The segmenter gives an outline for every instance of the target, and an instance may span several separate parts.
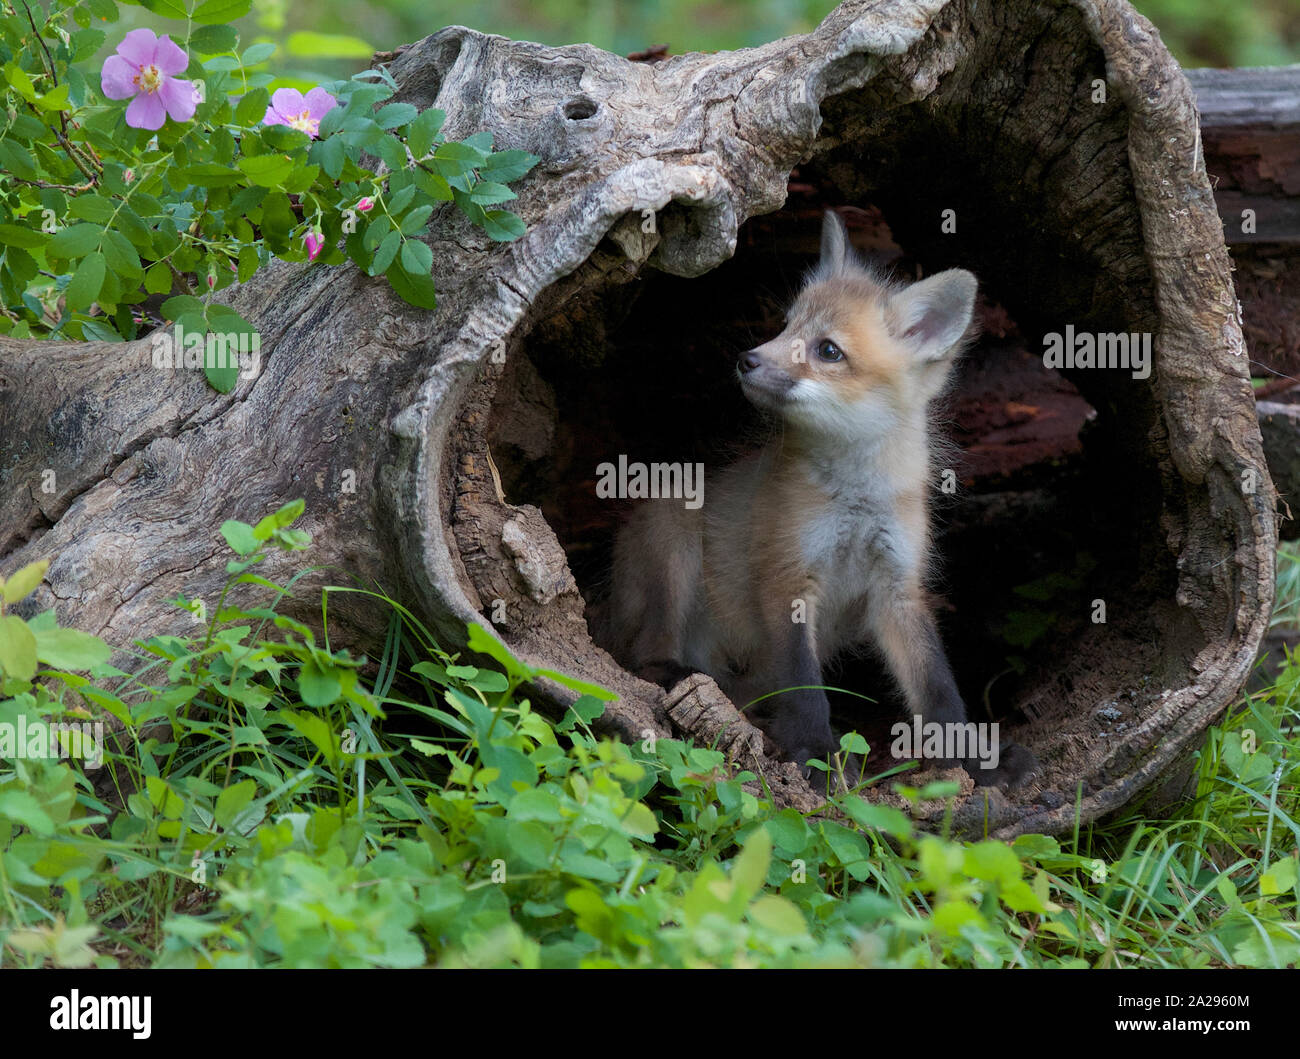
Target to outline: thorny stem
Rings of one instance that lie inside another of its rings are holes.
[[[89,163],[72,144],[67,137],[67,114],[61,108],[58,112],[60,126],[60,130],[53,130],[71,160],[95,186],[98,181],[98,176]],[[55,88],[59,84],[53,60],[48,48],[35,22],[29,4],[23,0],[23,6],[35,38],[45,56],[47,71]],[[29,101],[28,106],[39,113],[38,109]]]

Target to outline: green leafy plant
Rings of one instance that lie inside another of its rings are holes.
[[[419,237],[436,209],[448,203],[497,241],[521,236],[524,223],[502,205],[517,196],[506,185],[525,175],[538,160],[522,150],[493,151],[490,131],[453,143],[443,137],[443,112],[390,101],[398,86],[383,67],[319,86],[304,97],[294,88],[279,88],[267,67],[276,47],[265,40],[246,44],[228,23],[249,13],[252,0],[152,0],[150,12],[181,24],[174,41],[140,28],[125,36],[98,76],[84,69],[119,16],[115,0],[57,1],[49,9],[21,0],[0,12],[0,70],[4,109],[0,128],[0,334],[113,340],[132,339],[163,321],[194,334],[248,335],[254,329],[219,294],[276,259],[338,264],[349,258],[417,307],[436,307],[431,248]],[[203,367],[212,385],[224,392],[234,386],[238,367],[209,357]]]
[[[1064,840],[1038,835],[968,842],[919,830],[909,809],[955,796],[955,785],[891,786],[902,808],[869,800],[872,783],[833,795],[811,813],[778,807],[757,776],[732,769],[718,750],[650,736],[630,746],[594,731],[609,692],[517,660],[487,628],[469,628],[470,658],[443,652],[415,618],[395,603],[380,659],[355,658],[277,608],[295,586],[267,576],[269,559],[304,554],[310,539],[293,525],[304,509],[296,501],[254,523],[225,522],[229,582],[210,616],[193,600],[176,600],[196,617],[193,636],[156,636],[113,658],[97,638],[58,627],[49,613],[22,619],[12,610],[40,585],[44,563],[10,573],[0,593],[0,964],[201,967],[448,966],[592,967],[803,966],[1282,966],[1300,959],[1297,882],[1296,662],[1212,732],[1199,756],[1196,792],[1178,817],[1153,821],[1139,807]],[[6,731],[109,720],[99,769],[90,758],[4,743]],[[540,714],[522,691],[542,675],[570,689],[574,703],[559,720]],[[325,589],[324,629],[331,595],[371,591],[339,585]],[[844,754],[866,752],[861,736],[848,735]]]

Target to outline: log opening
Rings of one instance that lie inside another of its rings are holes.
[[[945,639],[972,717],[1057,730],[1084,698],[1119,701],[1103,708],[1104,731],[1124,732],[1137,705],[1124,693],[1134,638],[1154,644],[1161,638],[1147,621],[1174,592],[1168,571],[1135,589],[1146,528],[1130,504],[1142,487],[1134,483],[1131,454],[1075,387],[1065,376],[1046,367],[1000,305],[982,305],[985,336],[966,356],[957,385],[942,405],[943,432],[960,447],[951,463],[960,495],[945,498],[936,480],[940,602]],[[565,307],[530,327],[495,393],[488,443],[507,503],[536,505],[557,536],[589,610],[602,606],[614,535],[631,502],[597,495],[602,465],[668,463],[719,467],[762,440],[769,428],[740,394],[732,369],[738,354],[780,331],[780,314],[817,252],[821,189],[808,184],[811,193],[777,213],[752,219],[741,229],[736,256],[703,276],[689,279],[648,271]],[[873,658],[849,658],[827,673],[829,682],[878,699],[874,709],[849,696],[832,695],[837,729],[864,731],[875,750],[872,765],[886,766],[889,728],[901,715],[901,703]],[[919,263],[894,245],[878,211],[848,208],[858,249],[908,275]],[[1065,695],[1051,694],[1027,716],[1021,704],[1062,668],[1066,657],[1092,678],[1085,687],[1064,675]],[[1109,601],[1107,625],[1092,635],[1093,600]]]
[[[537,296],[465,407],[454,462],[465,472],[476,453],[490,466],[497,520],[476,511],[451,519],[469,578],[482,601],[526,595],[540,607],[502,630],[540,657],[573,659],[585,676],[603,672],[617,692],[637,698],[662,722],[663,698],[592,646],[582,619],[601,597],[612,537],[625,506],[596,496],[598,466],[619,461],[725,464],[754,439],[754,417],[731,377],[736,354],[779,330],[777,307],[793,292],[813,250],[821,205],[847,205],[862,246],[889,255],[888,232],[906,249],[901,268],[969,267],[981,280],[987,336],[968,358],[949,406],[954,441],[967,441],[959,496],[939,505],[943,633],[973,717],[1004,721],[1004,734],[1032,746],[1044,766],[1039,780],[992,807],[990,827],[1061,826],[1080,779],[1092,815],[1125,801],[1140,773],[1160,771],[1195,735],[1154,736],[1179,710],[1213,696],[1204,673],[1237,668],[1258,618],[1224,582],[1260,574],[1238,550],[1243,570],[1221,571],[1207,560],[1210,549],[1247,547],[1257,525],[1229,544],[1238,470],[1263,465],[1213,448],[1186,402],[1206,388],[1247,413],[1249,390],[1225,391],[1222,369],[1185,348],[1187,282],[1162,273],[1160,241],[1132,168],[1179,164],[1133,139],[1134,103],[1077,9],[1017,4],[996,29],[971,34],[959,62],[943,54],[949,35],[969,32],[970,6],[949,5],[950,24],[923,39],[892,72],[825,93],[820,129],[798,166],[786,206],[741,224],[732,256],[705,272],[662,254],[662,233],[707,232],[697,208],[674,201],[646,234],[643,213],[617,217],[586,261]],[[1051,372],[1043,364],[1044,335],[1130,336],[1153,360]],[[898,705],[873,662],[850,660],[827,679],[882,698],[868,725],[852,699],[837,703],[837,726],[862,729],[880,752]],[[545,539],[545,559],[492,537],[512,517]],[[827,83],[862,69],[859,54],[827,65]],[[470,496],[486,497],[484,469]]]

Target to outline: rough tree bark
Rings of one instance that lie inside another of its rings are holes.
[[[584,522],[571,471],[592,477],[599,452],[650,452],[666,435],[701,437],[734,406],[701,404],[686,388],[703,376],[726,389],[726,360],[690,364],[673,350],[705,324],[688,299],[711,282],[758,283],[736,250],[740,225],[785,204],[791,170],[850,204],[881,209],[899,243],[928,268],[968,266],[1028,336],[1064,329],[1153,333],[1156,369],[1142,381],[1118,370],[1064,372],[1095,412],[1081,437],[1082,457],[1039,491],[1034,511],[1008,491],[957,498],[949,512],[979,508],[984,534],[944,542],[954,580],[978,587],[983,566],[1050,572],[1085,551],[1092,557],[1062,581],[1060,606],[983,696],[1044,762],[1031,787],[966,800],[958,824],[1000,835],[1068,827],[1078,802],[1085,821],[1120,805],[1183,756],[1242,686],[1268,618],[1276,525],[1224,240],[1202,157],[1192,91],[1149,23],[1120,0],[849,0],[810,34],[743,51],[634,63],[584,44],[554,49],[450,27],[390,57],[402,100],[445,109],[450,138],[490,128],[499,147],[528,149],[543,159],[518,190],[526,237],[498,246],[446,208],[429,220],[440,308],[419,312],[353,268],[271,267],[236,293],[236,305],[261,330],[262,373],[219,396],[196,374],[152,368],[147,341],[124,345],[0,342],[0,570],[46,556],[54,560],[36,604],[115,643],[186,626],[168,600],[179,592],[216,602],[226,557],[217,529],[226,517],[250,519],[302,495],[316,561],[332,567],[303,582],[289,610],[308,620],[319,615],[319,586],[352,578],[402,598],[455,649],[469,621],[488,622],[521,657],[600,682],[621,695],[602,721],[605,731],[716,738],[793,805],[818,804],[792,768],[764,757],[760,736],[702,676],[663,696],[592,645],[575,570],[591,565],[615,518]],[[350,595],[331,601],[332,642],[373,648],[385,617]],[[961,593],[944,635],[954,642],[987,621],[1015,581]],[[1053,540],[1015,536],[1017,526],[1046,526]],[[619,327],[636,319],[659,321],[652,335]],[[957,234],[940,230],[944,209],[956,210]],[[560,705],[569,693],[547,685],[537,693]],[[715,325],[738,322],[705,302]],[[1093,623],[1095,599],[1106,601],[1106,623]]]

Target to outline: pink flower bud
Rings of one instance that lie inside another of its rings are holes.
[[[374,204],[374,200],[369,197],[364,197],[357,203],[356,208],[358,212],[367,212],[373,208]]]
[[[324,245],[323,237],[320,233],[314,232],[309,232],[304,237],[304,244],[309,256],[309,260],[314,261],[319,255],[323,249]]]

